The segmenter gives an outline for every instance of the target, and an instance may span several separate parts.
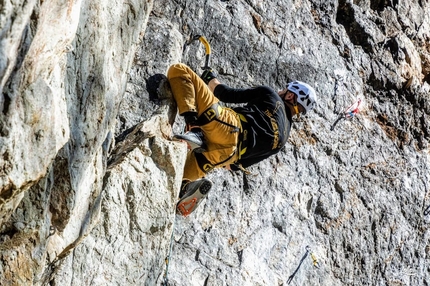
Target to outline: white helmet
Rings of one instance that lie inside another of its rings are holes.
[[[314,89],[309,85],[303,82],[299,81],[296,81],[288,83],[287,88],[290,91],[296,94],[297,96],[297,102],[301,104],[305,109],[305,114],[309,111],[313,109],[316,104],[316,94]]]

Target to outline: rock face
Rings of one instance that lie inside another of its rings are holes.
[[[144,1],[6,1],[1,3],[0,32],[0,285],[160,285],[163,281],[170,285],[288,285],[373,285],[430,285],[429,247],[430,163],[429,143],[430,137],[430,4],[426,1],[311,1],[307,0],[249,1]],[[250,168],[251,176],[219,169],[209,175],[215,186],[199,209],[187,218],[174,216],[174,208],[181,180],[186,146],[169,140],[170,133],[181,131],[180,117],[174,125],[175,109],[168,86],[161,78],[171,63],[184,62],[200,73],[204,62],[204,49],[198,41],[184,47],[184,43],[196,34],[205,35],[212,47],[211,66],[218,72],[221,81],[235,88],[265,84],[279,90],[292,80],[306,81],[314,86],[320,99],[314,112],[296,120],[287,146],[278,154]],[[359,98],[362,102],[360,112],[350,120],[340,118],[345,110]],[[165,259],[170,254],[167,270]]]

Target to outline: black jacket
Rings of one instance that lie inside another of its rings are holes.
[[[290,132],[292,117],[289,109],[285,107],[284,102],[274,90],[266,86],[262,86],[246,89],[234,89],[220,83],[214,90],[214,95],[223,102],[228,103],[247,103],[245,106],[232,108],[237,112],[241,114],[246,118],[247,122],[244,126],[248,133],[246,143],[247,151],[237,163],[241,164],[245,168],[256,163],[261,161],[278,152],[286,143]],[[232,167],[232,169],[237,170],[237,168]]]

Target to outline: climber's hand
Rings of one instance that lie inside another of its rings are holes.
[[[183,114],[186,125],[185,131],[189,131],[194,128],[197,127],[199,127],[198,123],[197,114],[196,112],[187,112]]]
[[[208,67],[207,66],[201,76],[202,80],[207,84],[213,79],[217,77],[216,73],[212,68]]]

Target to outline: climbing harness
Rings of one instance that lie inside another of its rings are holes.
[[[295,270],[289,277],[287,281],[287,284],[290,284],[292,280],[297,273],[306,257],[307,257],[309,253],[313,262],[314,267],[319,268],[319,263],[314,253],[312,252],[310,247],[308,246],[306,246],[306,251],[304,255],[302,257],[297,268]]]
[[[360,97],[356,102],[346,109],[346,111],[340,115],[334,123],[331,128],[331,131],[333,131],[335,127],[340,120],[344,119],[348,120],[353,118],[355,115],[359,113],[362,101]]]
[[[222,107],[219,103],[215,103],[207,109],[198,117],[197,121],[197,125],[200,126],[206,125],[212,121],[216,121],[227,126],[232,128],[231,134],[232,133],[239,132],[240,128],[219,119],[220,115],[226,107]]]

